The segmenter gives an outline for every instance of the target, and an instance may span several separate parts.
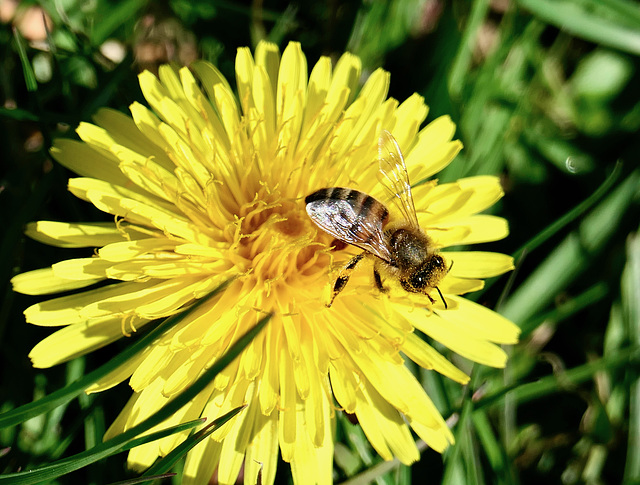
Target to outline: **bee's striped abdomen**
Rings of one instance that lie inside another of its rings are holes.
[[[389,216],[387,208],[374,198],[362,192],[353,189],[337,187],[332,187],[316,191],[305,198],[307,212],[312,221],[319,227],[334,238],[344,243],[357,246],[387,262],[391,260],[388,244],[386,242],[383,228],[387,221]]]
[[[367,219],[372,218],[379,221],[383,224],[386,223],[389,214],[387,208],[381,203],[371,196],[367,194],[353,189],[340,187],[331,187],[318,190],[305,198],[305,203],[308,204],[320,201],[329,204],[333,201],[345,201],[352,207],[354,212],[358,219]]]

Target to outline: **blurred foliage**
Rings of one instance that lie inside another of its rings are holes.
[[[410,467],[380,461],[359,428],[339,414],[335,460],[336,482],[421,484],[426,476],[440,483],[640,483],[640,246],[639,239],[640,153],[640,3],[634,0],[421,0],[285,2],[95,0],[91,2],[64,0],[20,3],[4,0],[0,3],[0,124],[1,168],[0,203],[4,221],[1,244],[0,367],[0,411],[7,411],[63,388],[110,359],[117,344],[55,369],[33,370],[26,355],[50,331],[25,324],[21,311],[39,299],[13,293],[8,282],[12,275],[75,256],[74,251],[43,246],[24,238],[22,230],[27,221],[42,219],[73,221],[105,220],[105,215],[66,193],[67,172],[51,160],[47,151],[53,137],[73,136],[73,127],[104,105],[124,111],[134,100],[142,101],[135,73],[169,61],[184,65],[201,56],[216,63],[229,80],[234,79],[235,49],[267,38],[283,47],[290,40],[300,40],[311,65],[321,54],[336,58],[347,49],[363,58],[365,76],[381,65],[392,73],[391,95],[401,100],[418,91],[430,106],[429,119],[450,113],[466,150],[440,175],[442,181],[475,174],[500,174],[507,196],[493,209],[510,220],[511,236],[486,248],[514,254],[519,260],[514,275],[491,282],[474,298],[497,308],[523,328],[523,343],[512,348],[509,366],[505,371],[474,367],[454,355],[450,357],[474,376],[467,389],[420,369],[414,369],[441,410],[455,425],[457,444],[443,456],[424,449],[421,461]],[[27,469],[95,447],[130,394],[125,385],[104,395],[83,396],[13,427],[0,428],[0,474]],[[103,483],[128,477],[120,454],[59,479],[58,483]],[[286,464],[280,464],[278,481],[287,482]]]

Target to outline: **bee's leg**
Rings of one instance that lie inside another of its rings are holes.
[[[337,278],[335,282],[332,294],[330,301],[326,307],[331,307],[332,304],[338,293],[342,291],[346,285],[352,272],[356,267],[358,263],[362,260],[366,253],[364,252],[357,255],[350,260],[343,268]]]
[[[446,301],[440,289],[437,286],[435,287],[439,294],[442,301],[444,305],[445,309],[448,309],[448,306]],[[433,303],[435,303],[434,301]]]
[[[443,302],[445,310],[446,309],[448,309],[448,306],[446,301],[440,289],[436,286],[435,288],[437,291],[440,297],[442,302]],[[436,302],[437,301],[433,298],[427,293],[425,293],[427,297],[428,297],[432,304],[435,304]]]
[[[374,268],[373,272],[374,276],[374,279],[376,287],[379,291],[383,293],[387,293],[388,289],[383,286],[380,273],[375,265]]]

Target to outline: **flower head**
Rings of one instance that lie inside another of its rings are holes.
[[[126,365],[91,387],[90,392],[103,391],[127,379],[135,394],[106,434],[112,436],[138,423],[188,386],[268,311],[274,315],[265,331],[202,393],[165,425],[205,416],[212,419],[246,403],[247,409],[190,452],[185,467],[185,483],[205,483],[217,467],[220,483],[234,482],[244,462],[246,483],[254,483],[261,472],[263,483],[273,483],[278,452],[291,464],[295,483],[331,483],[334,415],[338,408],[355,415],[372,445],[383,458],[410,463],[420,458],[409,428],[439,452],[453,442],[452,433],[419,383],[404,365],[403,356],[463,384],[469,378],[414,332],[420,331],[470,360],[500,368],[507,357],[499,345],[517,342],[518,328],[497,314],[459,296],[482,287],[483,279],[512,269],[511,258],[497,253],[446,251],[447,247],[496,240],[508,235],[504,219],[479,214],[504,194],[496,177],[474,177],[447,184],[425,182],[412,189],[420,225],[452,266],[438,286],[448,304],[392,286],[387,296],[377,292],[366,264],[356,271],[331,308],[326,307],[337,271],[358,250],[351,246],[337,247],[333,238],[316,227],[305,212],[304,197],[323,187],[347,186],[384,200],[377,178],[378,137],[383,129],[392,133],[404,154],[411,181],[424,181],[446,166],[461,148],[449,117],[438,118],[419,131],[428,109],[417,94],[400,103],[386,96],[390,75],[379,68],[358,91],[360,59],[345,53],[333,69],[329,58],[321,58],[308,76],[307,62],[298,43],[290,43],[281,56],[275,45],[260,43],[253,57],[247,48],[238,49],[236,65],[237,98],[219,70],[204,61],[178,71],[165,65],[156,77],[144,71],[139,82],[151,109],[134,102],[130,117],[111,110],[99,110],[94,124],[83,123],[76,129],[82,141],[58,140],[51,152],[58,161],[81,176],[68,181],[71,192],[115,217],[114,223],[68,223],[41,221],[27,226],[29,236],[57,246],[99,248],[90,257],[65,261],[13,278],[17,292],[47,294],[105,284],[31,306],[25,312],[28,323],[63,327],[34,347],[29,357],[38,368],[55,365],[129,335],[156,320],[178,313],[225,281],[232,280],[226,290],[199,308]],[[129,453],[129,464],[143,469],[185,439],[179,434],[135,448]]]

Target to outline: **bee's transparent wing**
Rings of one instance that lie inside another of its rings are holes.
[[[352,189],[331,188],[318,191],[306,198],[306,210],[311,219],[323,230],[335,238],[345,243],[353,245],[369,252],[387,262],[391,262],[391,254],[385,243],[383,227],[388,218],[388,211],[382,204],[372,197]],[[352,197],[347,199],[331,195],[340,190],[348,191]],[[363,199],[366,203],[363,209]]]
[[[384,186],[396,207],[400,210],[403,217],[415,227],[419,227],[414,202],[412,196],[408,173],[404,159],[399,147],[393,136],[388,131],[384,130],[380,133],[378,149],[379,157],[379,168],[382,175],[381,180]]]

